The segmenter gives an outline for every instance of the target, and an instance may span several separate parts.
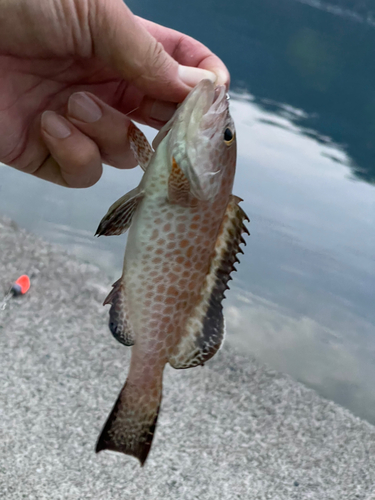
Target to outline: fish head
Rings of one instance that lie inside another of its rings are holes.
[[[199,200],[210,201],[214,200],[221,191],[223,184],[230,185],[230,190],[233,181],[236,161],[236,142],[234,122],[229,112],[229,103],[225,86],[216,87],[210,80],[202,80],[191,92],[177,110],[174,116],[160,131],[153,143],[155,149],[162,140],[167,142],[168,163],[176,162],[189,182],[191,195]]]

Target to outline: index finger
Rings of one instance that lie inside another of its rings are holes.
[[[148,32],[162,44],[167,53],[173,57],[178,63],[182,65],[195,67],[212,71],[217,75],[217,85],[224,85],[229,89],[230,77],[228,70],[223,62],[204,45],[190,36],[181,33],[177,31],[157,24],[139,17],[136,19],[144,25]]]

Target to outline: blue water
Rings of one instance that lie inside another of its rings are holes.
[[[232,75],[231,111],[236,124],[239,154],[235,193],[244,199],[243,207],[251,219],[251,235],[226,303],[227,339],[268,364],[317,389],[319,393],[346,406],[359,415],[375,422],[375,193],[375,12],[370,3],[346,0],[326,2],[311,0],[250,0],[229,2],[205,0],[176,3],[169,0],[133,0],[128,3],[135,13],[189,34],[205,43],[227,63]],[[129,172],[107,167],[100,182],[88,190],[66,190],[1,166],[0,171],[0,213],[10,216],[22,226],[66,247],[80,257],[103,266],[114,280],[120,276],[125,237],[93,239],[98,222],[112,202],[136,185],[141,175],[139,169]]]

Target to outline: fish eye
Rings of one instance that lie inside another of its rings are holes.
[[[228,145],[229,145],[233,142],[234,138],[234,132],[228,127],[227,127],[224,132],[224,142]]]

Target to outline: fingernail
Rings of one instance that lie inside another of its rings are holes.
[[[166,122],[170,120],[174,114],[176,110],[177,105],[172,103],[161,101],[155,101],[151,107],[150,118],[162,122]]]
[[[99,120],[102,116],[102,112],[100,108],[86,93],[82,92],[78,92],[70,96],[68,103],[68,111],[69,115],[81,121],[89,123],[93,123]]]
[[[71,130],[68,124],[67,120],[52,111],[45,111],[42,115],[41,120],[41,124],[43,129],[50,135],[55,138],[60,139],[65,139],[71,134]]]
[[[224,85],[228,87],[229,87],[229,78],[228,73],[227,73],[221,69],[218,69],[214,71],[217,77],[216,84],[217,85]]]
[[[200,81],[204,79],[208,79],[214,83],[217,81],[217,76],[213,72],[199,68],[191,67],[187,66],[179,65],[178,71],[180,79],[188,86],[193,87],[197,85]]]

